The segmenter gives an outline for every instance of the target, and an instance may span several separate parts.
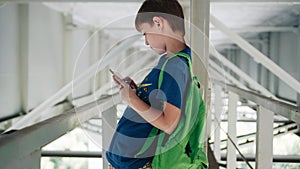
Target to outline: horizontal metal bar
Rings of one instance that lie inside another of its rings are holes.
[[[120,102],[120,98],[118,94],[116,94],[90,103],[80,107],[74,108],[62,114],[36,124],[14,132],[10,134],[0,136],[0,149],[1,167],[4,167],[10,164],[15,162],[19,159],[27,156],[34,151],[37,150],[58,138],[91,118],[99,114],[99,110],[105,111],[115,105],[115,104]]]
[[[291,27],[283,26],[256,26],[252,27],[238,28],[229,28],[233,31],[238,33],[249,32],[288,32],[299,33],[299,31],[298,27],[289,26]],[[210,31],[220,31],[220,30],[215,28],[211,28]]]
[[[300,2],[299,0],[211,0],[211,2],[218,3],[295,3]]]
[[[94,151],[95,152],[81,151],[42,151],[41,153],[42,157],[70,157],[75,158],[73,157],[82,158],[102,158],[102,152],[98,152]]]
[[[250,122],[254,123],[258,121],[255,119],[237,119],[237,122],[244,122],[242,123],[247,122],[252,123]],[[274,120],[274,123],[288,123],[292,121],[289,120]],[[227,122],[227,119],[222,119],[221,122]],[[212,121],[214,121],[213,119]]]
[[[296,123],[292,123],[290,124],[280,125],[274,128],[273,130],[274,136],[280,135],[280,134],[284,133],[297,131],[297,125]],[[255,140],[256,132],[252,132],[254,133],[250,133],[242,135],[237,136],[238,142],[241,140]],[[222,139],[221,142],[227,142],[227,139]],[[285,129],[283,133],[281,130]],[[209,142],[213,144],[215,142]]]
[[[298,155],[274,155],[273,158],[273,162],[284,163],[300,163],[300,156]],[[253,162],[257,161],[255,159],[255,155],[245,155],[245,156],[248,161],[253,161]],[[221,154],[221,159],[222,161],[226,161],[227,157],[226,154]],[[237,155],[237,161],[245,161],[240,157],[242,156]]]
[[[240,97],[254,102],[258,105],[264,106],[266,108],[272,111],[276,114],[278,114],[282,116],[299,124],[300,124],[300,108],[295,105],[287,103],[264,96],[254,92],[245,90],[229,84],[226,84],[226,85],[222,82],[218,81],[214,81],[214,83],[224,86],[226,86],[226,89],[233,92],[237,93]]]
[[[136,2],[140,3],[144,1],[142,0],[0,0],[0,2],[106,2],[125,3],[129,3]],[[299,2],[300,4],[300,0],[212,0],[209,2],[216,3],[297,3]],[[186,6],[190,3],[182,2],[180,3],[184,6]]]

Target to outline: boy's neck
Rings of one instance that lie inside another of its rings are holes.
[[[175,53],[179,52],[185,49],[186,47],[186,45],[183,39],[179,41],[175,39],[171,40],[166,44],[166,46],[167,56],[171,56]]]

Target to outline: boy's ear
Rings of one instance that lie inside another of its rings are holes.
[[[153,22],[155,26],[156,27],[161,30],[162,26],[163,26],[163,22],[162,18],[158,17],[159,16],[154,16],[153,18]]]

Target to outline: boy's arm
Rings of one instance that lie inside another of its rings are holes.
[[[179,121],[180,117],[181,110],[177,107],[167,102],[164,102],[164,110],[162,111],[153,108],[140,99],[135,93],[135,90],[129,87],[130,86],[121,79],[115,76],[115,80],[119,83],[120,93],[123,101],[125,102],[132,108],[142,117],[148,122],[157,128],[163,131],[168,134],[172,134],[173,132],[176,128]]]
[[[164,102],[164,109],[163,111],[155,109],[144,102],[138,97],[137,96],[133,96],[133,98],[130,98],[129,106],[132,108],[147,121],[157,128],[161,130],[170,135],[176,128],[179,121],[180,117],[181,110],[175,106],[167,102]]]

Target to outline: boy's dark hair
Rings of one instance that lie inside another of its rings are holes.
[[[183,33],[183,35],[185,34],[184,17],[183,11],[181,6],[177,0],[145,0],[139,10],[136,17],[135,22],[135,26],[138,31],[139,29],[140,31],[139,26],[144,23],[149,23],[152,27],[153,23],[153,17],[157,16],[162,17],[167,20],[171,27],[173,31],[179,31]]]

